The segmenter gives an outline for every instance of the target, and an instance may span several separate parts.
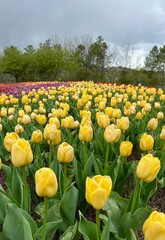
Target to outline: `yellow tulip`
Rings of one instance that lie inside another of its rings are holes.
[[[42,134],[41,130],[38,129],[32,132],[31,141],[35,143],[39,143],[42,142],[43,138],[43,134]]]
[[[79,137],[80,141],[88,142],[92,141],[93,137],[93,127],[92,129],[91,125],[85,124],[87,125],[80,125],[79,133]]]
[[[153,155],[151,154],[146,154],[145,156],[141,158],[138,164],[136,171],[136,173],[139,179],[141,179],[147,182],[152,182],[156,177],[160,169],[160,161],[157,157],[153,157]]]
[[[119,139],[121,136],[121,130],[117,128],[117,126],[113,124],[112,124],[108,126],[107,126],[104,132],[104,138],[106,142],[111,143],[116,143]]]
[[[56,175],[52,169],[44,167],[35,172],[35,189],[38,196],[43,197],[53,197],[56,193],[58,188],[58,184],[57,180]]]
[[[90,117],[87,115],[86,115],[82,117],[81,123],[82,127],[84,125],[92,125],[92,121]]]
[[[143,117],[142,113],[141,112],[137,112],[136,117],[137,120],[141,120]]]
[[[11,152],[11,160],[13,164],[15,167],[19,167],[29,164],[33,161],[33,155],[30,144],[28,143],[30,142],[22,138],[20,138],[13,144]]]
[[[61,141],[61,131],[58,129],[56,129],[55,134],[55,139],[51,141],[49,140],[48,139],[48,144],[52,143],[50,144],[55,145],[56,145],[60,143]]]
[[[36,121],[40,124],[42,125],[46,125],[45,124],[47,120],[46,116],[44,115],[39,115],[41,114],[37,115]]]
[[[106,203],[111,191],[112,187],[112,181],[110,177],[111,176],[105,176],[97,175],[92,178],[87,177],[86,182],[86,188],[85,197],[88,203],[94,207],[94,208],[98,210],[103,208]]]
[[[7,109],[3,107],[2,107],[0,111],[0,115],[3,117],[6,117],[7,115]]]
[[[143,151],[148,151],[152,150],[154,144],[154,140],[152,136],[148,134],[144,133],[143,134],[140,139],[140,149]]]
[[[15,131],[15,133],[20,134],[24,131],[24,128],[19,124],[17,124],[14,129]]]
[[[102,115],[99,115],[97,119],[97,123],[99,126],[100,127],[104,129],[110,124],[110,117],[109,119],[108,115],[104,114],[100,114]]]
[[[56,136],[57,128],[55,124],[47,124],[44,129],[44,135],[43,133],[44,137],[45,140],[50,140],[51,141],[55,140]]]
[[[164,113],[160,111],[160,112],[157,113],[157,118],[158,120],[162,120],[164,117]]]
[[[152,212],[144,223],[143,226],[142,230],[144,234],[144,240],[164,240],[165,238],[165,214],[157,211],[156,210]]]
[[[18,113],[19,117],[23,117],[23,116],[25,113],[23,109],[19,109]]]
[[[158,125],[158,120],[159,119],[154,118],[150,119],[147,125],[147,128],[150,130],[156,130],[156,129]]]
[[[120,144],[120,155],[125,157],[130,156],[132,152],[133,144],[129,141],[122,141]]]
[[[50,125],[51,124],[55,124],[58,129],[60,128],[60,122],[58,118],[56,117],[51,117],[49,120]]]
[[[129,127],[129,118],[127,117],[121,117],[121,118],[117,120],[117,127],[123,131],[126,131]]]
[[[13,144],[19,139],[19,135],[18,137],[17,133],[13,132],[9,133],[6,133],[4,140],[4,146],[8,152],[11,152]]]
[[[0,132],[1,132],[3,128],[1,123],[0,125]]]
[[[164,141],[165,141],[165,126],[163,126],[161,131],[160,135],[159,135],[161,140]]]
[[[29,115],[25,114],[24,115],[22,119],[22,123],[25,124],[30,124],[31,123],[31,119]]]
[[[71,116],[69,116],[67,117],[63,119],[62,118],[61,125],[63,128],[72,129],[74,128],[74,118]]]
[[[24,108],[26,113],[31,113],[32,110],[30,105],[25,105]]]
[[[74,156],[74,151],[73,147],[66,142],[63,142],[63,143],[59,145],[57,152],[57,158],[59,162],[64,163],[69,163],[73,160]]]

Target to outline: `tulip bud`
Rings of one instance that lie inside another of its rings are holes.
[[[88,142],[92,141],[93,135],[93,130],[91,126],[92,125],[82,125],[84,126],[80,125],[79,133],[79,137],[80,141]]]
[[[49,124],[55,124],[58,129],[60,128],[60,122],[58,118],[56,117],[51,117],[49,120]]]
[[[140,149],[143,151],[148,151],[152,150],[154,144],[154,140],[152,136],[148,134],[145,133],[141,136],[140,141]]]
[[[105,176],[97,175],[92,178],[87,177],[86,182],[86,188],[85,197],[88,203],[91,205],[96,209],[102,209],[106,203],[107,200],[110,194],[112,187],[112,181],[110,177],[109,176]]]
[[[74,118],[71,116],[69,116],[67,117],[63,119],[62,118],[61,125],[63,128],[72,129],[74,128]]]
[[[56,129],[55,134],[55,139],[51,141],[49,140],[48,139],[48,144],[52,143],[50,144],[55,145],[56,145],[60,143],[61,141],[61,131],[58,129]]]
[[[129,118],[127,117],[121,117],[121,118],[117,120],[117,127],[123,131],[126,131],[129,127]]]
[[[107,127],[104,132],[104,138],[106,142],[111,143],[116,143],[119,139],[121,136],[121,130],[116,127],[116,125],[112,124],[108,126]]]
[[[47,120],[46,116],[44,115],[39,115],[41,114],[37,115],[36,121],[40,124],[42,125],[46,125],[45,124]]]
[[[1,123],[0,125],[0,132],[1,132],[3,128]]]
[[[73,160],[74,156],[74,150],[72,146],[65,142],[63,142],[63,143],[59,145],[57,152],[57,158],[59,162],[64,163],[69,163]]]
[[[138,178],[144,180],[146,182],[152,182],[156,177],[160,169],[160,161],[157,157],[153,157],[153,155],[152,154],[148,154],[141,158],[139,162],[136,171],[136,175],[137,173]]]
[[[29,115],[25,114],[24,114],[22,119],[22,123],[25,124],[30,124],[31,123],[31,119]]]
[[[157,115],[157,119],[160,120],[164,119],[164,115],[163,112],[158,112]]]
[[[144,234],[145,240],[164,240],[165,238],[165,214],[157,211],[153,211],[146,220],[143,225],[142,230]]]
[[[32,132],[31,141],[35,143],[39,143],[42,142],[43,138],[43,136],[41,130],[38,129]]]
[[[44,167],[44,168],[39,169],[35,174],[35,189],[38,196],[43,197],[52,197],[56,194],[58,187],[57,179],[55,174],[53,170],[49,168]]]
[[[108,115],[102,114],[100,115],[99,115],[97,119],[97,123],[99,126],[100,127],[104,129],[110,124],[110,117],[109,119]]]
[[[150,119],[147,125],[147,128],[150,130],[156,130],[156,129],[158,125],[158,120],[159,119],[154,118]]]
[[[44,139],[52,141],[55,140],[56,136],[56,134],[57,128],[55,124],[47,124],[44,129]]]
[[[17,134],[21,134],[24,130],[24,128],[19,124],[18,123],[15,127],[15,129],[14,129]]]
[[[91,117],[90,117],[86,115],[82,117],[81,123],[82,127],[84,125],[92,125],[92,122]]]
[[[120,155],[124,157],[130,156],[132,152],[133,144],[129,141],[122,141],[120,144]]]
[[[15,142],[19,139],[19,135],[18,137],[17,133],[13,132],[9,133],[6,133],[6,135],[4,139],[4,146],[8,152],[11,152],[12,147]]]
[[[77,120],[75,121],[74,122],[74,128],[79,128],[80,126],[80,124],[78,120]]]
[[[165,126],[163,126],[161,131],[160,135],[159,135],[161,140],[164,141],[165,141]]]
[[[20,138],[13,144],[11,152],[11,160],[13,164],[15,167],[19,167],[29,164],[33,161],[33,154],[31,148],[31,147],[28,141],[22,138]]]

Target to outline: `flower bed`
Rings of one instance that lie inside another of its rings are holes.
[[[1,119],[0,128],[1,133],[0,155],[1,161],[0,220],[1,226],[0,239],[22,240],[43,239],[95,239],[99,240],[106,239],[138,239],[144,236],[146,240],[151,239],[165,239],[165,218],[163,204],[158,206],[154,203],[159,201],[158,197],[164,190],[165,168],[165,128],[164,124],[165,100],[165,95],[162,89],[150,88],[141,86],[121,85],[102,83],[97,84],[92,82],[55,82],[27,83],[0,85],[0,115]]]

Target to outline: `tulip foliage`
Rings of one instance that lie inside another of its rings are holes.
[[[141,230],[145,240],[165,239],[165,216],[159,209],[150,207],[150,202],[159,190],[165,186],[165,121],[164,117],[165,107],[165,95],[163,89],[149,88],[140,85],[136,86],[130,85],[120,85],[105,83],[95,83],[91,81],[87,82],[48,83],[29,83],[17,85],[17,93],[8,90],[0,93],[0,173],[5,179],[0,188],[0,239],[5,240],[9,239],[32,240],[51,240],[55,239],[66,240],[90,239],[103,240],[133,240],[138,239],[138,235]]]

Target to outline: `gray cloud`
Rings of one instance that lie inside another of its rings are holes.
[[[89,34],[95,38],[100,35],[102,35],[108,43],[118,44],[123,43],[133,44],[145,49],[147,45],[164,45],[165,33],[165,0],[89,0],[23,0],[0,0],[0,47],[1,49],[7,46],[14,45],[20,48],[24,48],[29,44],[36,45],[56,35],[62,38],[67,34],[71,36],[81,36],[87,34]]]

